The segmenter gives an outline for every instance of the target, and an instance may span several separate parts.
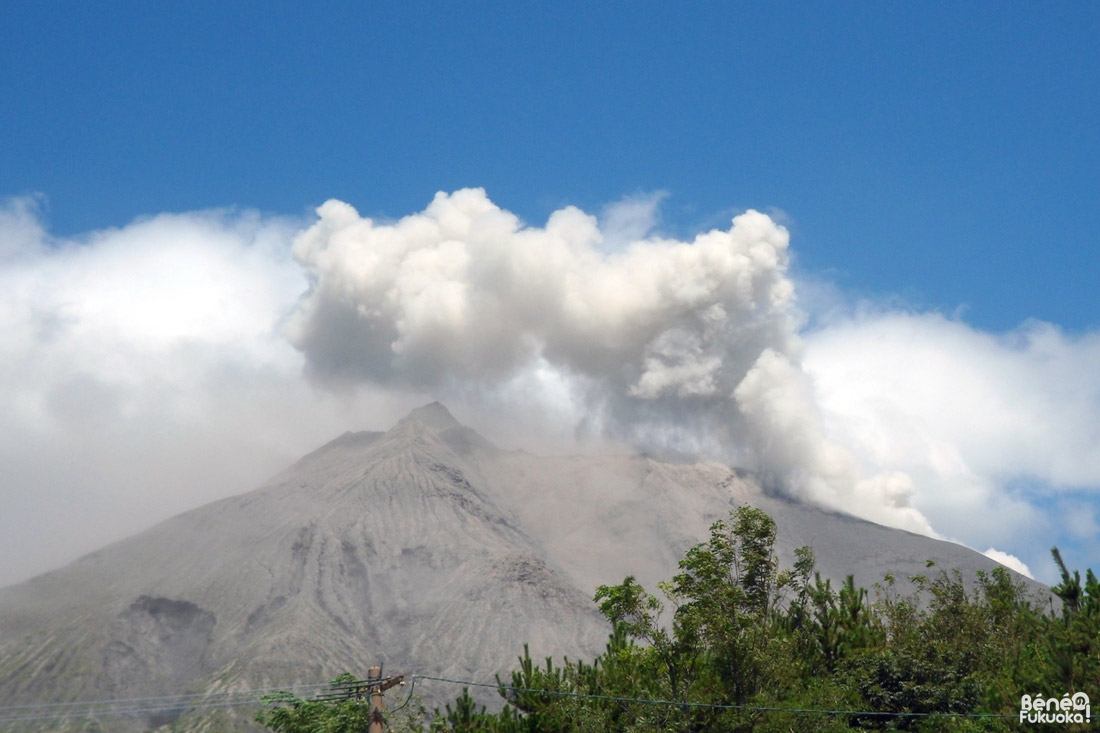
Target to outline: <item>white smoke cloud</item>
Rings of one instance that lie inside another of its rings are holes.
[[[733,219],[730,229],[704,232],[689,242],[655,236],[625,242],[624,235],[644,235],[654,226],[657,197],[631,199],[605,213],[605,231],[593,217],[571,207],[553,213],[544,228],[529,227],[492,203],[480,189],[438,194],[425,211],[388,224],[363,218],[348,204],[331,200],[318,209],[319,221],[296,239],[294,254],[310,275],[310,289],[288,325],[289,339],[303,351],[313,376],[329,383],[365,382],[434,391],[475,384],[489,394],[537,369],[556,371],[574,386],[575,397],[588,425],[648,448],[711,454],[733,462],[753,464],[787,492],[892,525],[932,534],[929,523],[908,503],[913,486],[897,472],[864,478],[855,459],[840,445],[825,438],[809,381],[801,370],[792,283],[788,276],[788,234],[767,216],[752,210]]]
[[[669,196],[667,192],[662,191],[650,194],[642,194],[626,197],[604,208],[599,219],[602,249],[606,252],[616,251],[644,239],[657,228],[659,221],[659,204]]]
[[[757,458],[762,466],[781,473],[780,479],[800,495],[820,505],[843,509],[880,523],[932,536],[938,536],[924,516],[909,504],[915,488],[907,474],[889,470],[864,479],[852,453],[826,436],[811,385],[804,372],[783,356],[766,349],[733,393],[750,429],[748,438],[758,451]]]
[[[1081,568],[1099,553],[1100,418],[1100,334],[1066,335],[1052,324],[1030,323],[1009,334],[991,335],[936,314],[809,303],[815,329],[800,334],[785,230],[765,215],[748,211],[727,227],[685,241],[653,235],[660,196],[636,197],[604,210],[599,220],[572,207],[556,212],[543,227],[529,227],[475,190],[439,195],[424,212],[390,223],[371,222],[341,202],[326,203],[313,225],[240,211],[167,214],[65,240],[48,235],[33,197],[0,202],[0,550],[0,585],[22,579],[191,506],[252,487],[302,454],[347,429],[385,429],[414,405],[436,397],[498,441],[536,429],[559,438],[564,451],[572,434],[609,437],[651,449],[707,454],[755,469],[790,493],[895,526],[957,538],[1007,564],[1024,561],[1041,579],[1054,580],[1046,553],[1055,541],[1078,547],[1066,559]]]
[[[21,197],[0,201],[0,257],[0,265],[7,265],[17,260],[36,255],[46,238],[45,231],[38,218],[38,210],[42,203],[39,197]]]

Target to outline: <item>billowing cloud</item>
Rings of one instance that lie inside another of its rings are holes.
[[[734,397],[750,429],[746,437],[756,449],[758,465],[780,473],[778,478],[801,496],[822,506],[839,508],[877,522],[933,536],[938,536],[924,516],[909,504],[915,488],[909,476],[901,472],[884,470],[865,479],[853,455],[844,447],[826,436],[822,419],[810,383],[803,371],[774,351],[766,350],[734,391]]]
[[[1046,553],[1056,537],[1089,542],[1097,550],[1092,508],[1100,491],[1100,370],[1100,333],[1069,335],[1050,324],[1032,322],[1006,335],[987,334],[943,315],[866,307],[831,321],[806,337],[805,367],[812,376],[829,438],[850,448],[865,471],[904,470],[919,488],[913,502],[940,532],[978,546],[1015,547],[1032,568],[1050,565]]]
[[[313,377],[329,383],[361,382],[430,391],[475,385],[490,394],[538,369],[555,371],[570,384],[586,423],[611,436],[652,449],[704,453],[765,472],[774,488],[890,524],[931,534],[927,521],[908,503],[913,486],[897,472],[865,478],[852,455],[825,436],[809,382],[801,368],[785,229],[754,210],[735,217],[729,229],[704,232],[689,242],[649,234],[658,197],[629,199],[605,215],[605,227],[579,209],[566,208],[552,214],[544,227],[530,227],[492,203],[479,188],[437,195],[425,211],[388,224],[361,217],[349,204],[331,200],[318,209],[319,220],[296,239],[293,252],[310,276],[310,289],[287,326],[291,341],[303,351]]]
[[[1061,543],[1072,566],[1084,567],[1100,550],[1097,494],[1100,480],[1100,334],[1067,334],[1050,324],[1030,323],[1009,334],[987,334],[942,315],[884,308],[821,307],[804,299],[814,328],[800,332],[785,229],[756,211],[685,241],[653,234],[660,196],[635,196],[592,216],[571,207],[554,213],[543,226],[526,226],[476,189],[438,195],[424,211],[393,222],[372,222],[341,202],[327,202],[312,223],[229,211],[165,214],[73,238],[50,237],[34,198],[0,201],[0,505],[0,584],[24,578],[198,503],[251,488],[296,457],[347,429],[385,428],[413,405],[438,397],[499,442],[531,432],[608,438],[657,451],[703,454],[757,470],[774,489],[891,525],[958,539],[1015,568],[1018,562],[1053,581],[1047,549]]]
[[[0,463],[3,467],[0,496],[0,585],[42,571],[199,503],[251,488],[308,450],[362,421],[363,401],[318,393],[301,379],[302,359],[279,332],[280,322],[307,285],[290,256],[290,241],[300,227],[296,222],[261,217],[251,212],[204,212],[154,217],[73,239],[50,238],[41,223],[36,199],[0,201]],[[375,395],[369,405],[384,408],[389,403]]]
[[[659,222],[659,205],[668,196],[667,192],[661,192],[628,196],[603,208],[599,219],[600,238],[603,251],[614,251],[644,239],[655,230]]]

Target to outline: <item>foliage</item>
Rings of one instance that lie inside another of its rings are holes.
[[[370,706],[367,701],[352,698],[339,700],[322,700],[301,698],[286,691],[264,696],[264,702],[270,707],[257,713],[255,720],[278,733],[361,733],[368,730],[370,719]],[[388,715],[386,721],[389,730],[395,732],[406,731],[410,733],[423,731],[424,708],[417,699],[411,698],[400,710],[395,710]],[[329,683],[336,686],[355,680],[353,675],[344,673]]]
[[[759,510],[743,506],[712,526],[708,540],[687,551],[674,578],[658,585],[660,596],[650,594],[633,577],[597,589],[594,599],[613,627],[604,652],[591,662],[572,660],[534,662],[526,646],[508,680],[496,680],[506,707],[489,714],[467,692],[436,712],[428,730],[497,733],[764,731],[841,731],[855,728],[930,731],[1015,731],[1022,694],[1084,692],[1100,704],[1100,583],[1092,572],[1068,572],[1057,550],[1052,550],[1063,579],[1051,590],[1061,601],[1059,612],[1045,608],[1004,568],[980,574],[968,585],[957,571],[931,570],[911,579],[916,591],[902,596],[890,575],[874,586],[874,598],[849,575],[838,588],[815,572],[813,552],[800,547],[793,569],[780,568],[774,548],[776,529],[771,517]],[[282,732],[361,730],[363,707],[344,703],[319,708],[308,701],[281,699],[280,706],[263,714],[260,721]],[[415,715],[406,721],[406,730],[424,730]]]

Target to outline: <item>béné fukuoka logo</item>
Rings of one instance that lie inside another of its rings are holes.
[[[1083,692],[1078,692],[1073,694],[1065,693],[1061,698],[1053,697],[1044,699],[1041,693],[1033,697],[1029,695],[1023,695],[1021,699],[1020,716],[1020,723],[1086,723],[1091,722],[1090,702],[1089,696]]]

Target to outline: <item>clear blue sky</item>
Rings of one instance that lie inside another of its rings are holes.
[[[564,202],[592,210],[630,193],[666,190],[665,227],[677,231],[724,223],[728,210],[777,208],[788,214],[800,270],[831,275],[852,293],[901,294],[919,306],[956,311],[978,327],[1001,331],[1035,317],[1076,331],[1100,324],[1100,301],[1093,293],[1100,262],[1100,6],[1088,3],[368,3],[8,2],[0,12],[0,194],[43,193],[52,232],[62,235],[124,224],[139,215],[233,205],[297,215],[333,196],[350,202],[365,213],[398,216],[421,209],[435,191],[483,185],[495,201],[536,225]]]
[[[1100,557],[1100,6],[1084,2],[509,2],[43,2],[0,3],[0,466],[0,585],[16,581],[197,503],[245,489],[343,429],[384,428],[411,405],[375,393],[359,413],[305,384],[299,354],[278,329],[307,287],[303,271],[288,255],[290,241],[332,197],[383,220],[421,212],[436,192],[482,186],[494,203],[538,227],[565,204],[598,214],[625,198],[662,194],[657,232],[686,240],[751,208],[765,212],[789,228],[797,293],[809,314],[803,367],[816,388],[804,425],[844,445],[867,475],[901,471],[914,479],[914,505],[947,537],[1013,554],[1045,580],[1055,580],[1047,549],[1056,542],[1078,568]],[[81,535],[63,548],[53,538]]]

